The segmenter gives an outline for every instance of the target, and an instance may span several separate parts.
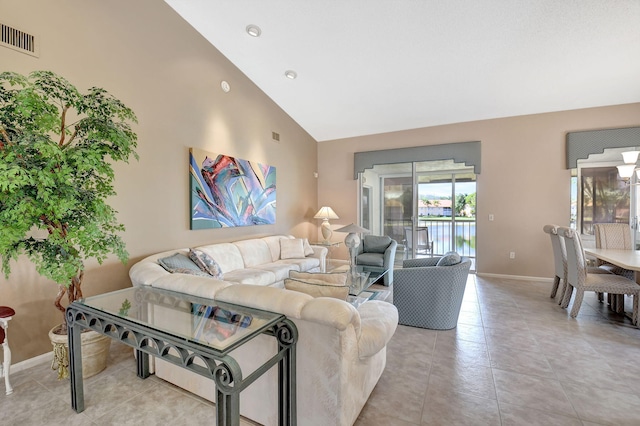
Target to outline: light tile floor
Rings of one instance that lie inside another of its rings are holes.
[[[476,277],[470,275],[458,327],[447,332],[400,326],[389,345],[387,368],[356,422],[357,426],[398,425],[640,425],[640,331],[631,325],[628,319],[612,313],[591,294],[586,296],[579,317],[573,319],[549,297],[550,283]],[[154,377],[142,381],[135,376],[135,365],[129,348],[113,342],[110,364],[106,371],[85,381],[85,412],[77,414],[70,409],[69,381],[58,381],[48,365],[44,364],[12,375],[14,393],[9,396],[0,395],[0,425],[113,425],[212,424],[214,413],[212,405]],[[298,425],[308,425],[301,412]]]

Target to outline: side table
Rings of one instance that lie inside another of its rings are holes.
[[[81,353],[81,329],[91,329],[134,348],[136,353],[138,378],[147,378],[150,374],[149,354],[211,379],[215,382],[216,425],[239,426],[240,418],[240,392],[274,366],[278,365],[279,424],[296,426],[297,422],[296,389],[296,345],[298,333],[295,324],[284,315],[153,288],[135,287],[73,301],[66,310],[68,328],[72,408],[79,413],[84,410],[84,395]],[[261,334],[274,337],[277,342],[277,353],[261,366],[244,378],[240,366],[232,356],[230,352]],[[154,318],[157,310],[174,319],[163,326],[158,326]],[[204,365],[193,362],[197,359],[203,361]]]
[[[342,242],[327,242],[321,241],[319,242],[311,242],[310,245],[320,246],[322,247],[326,247],[328,250],[326,261],[326,265],[323,271],[321,272],[327,272],[331,270],[332,268],[330,267],[332,257],[332,253],[334,249],[340,246]]]
[[[3,362],[0,366],[0,378],[4,377],[5,381],[5,385],[6,395],[12,394],[13,390],[9,378],[11,362],[11,352],[9,345],[7,333],[8,323],[16,313],[11,307],[5,306],[0,306],[0,343],[3,348]]]

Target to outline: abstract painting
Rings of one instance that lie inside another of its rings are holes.
[[[190,178],[191,230],[257,225],[275,224],[276,216],[276,171],[274,167],[219,154],[213,154],[191,147],[189,160]]]

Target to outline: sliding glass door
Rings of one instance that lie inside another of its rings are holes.
[[[473,169],[449,160],[377,165],[361,174],[360,178],[362,198],[360,204],[361,224],[367,223],[373,234],[390,236],[398,242],[397,260],[420,257],[440,255],[450,250],[454,250],[465,256],[475,258],[476,225],[475,218],[476,179]]]

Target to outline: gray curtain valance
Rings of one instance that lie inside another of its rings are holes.
[[[481,168],[481,145],[480,141],[474,141],[472,142],[466,142],[403,148],[374,151],[358,152],[354,153],[354,179],[357,179],[359,173],[361,173],[377,164],[383,164],[406,163],[437,160],[447,160],[451,159],[458,163],[463,163],[469,166],[473,166],[475,174],[480,174]]]
[[[592,154],[603,153],[606,148],[640,147],[640,127],[629,127],[631,128],[610,129],[590,131],[574,132],[567,133],[567,169],[577,168],[577,161],[580,159],[586,159]]]

